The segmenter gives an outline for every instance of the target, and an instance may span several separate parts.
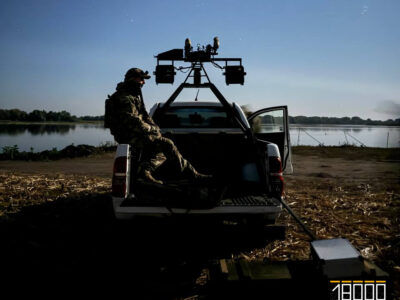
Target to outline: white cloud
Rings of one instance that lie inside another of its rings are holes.
[[[361,15],[366,15],[368,11],[369,7],[366,5],[365,4],[362,8],[361,13]]]

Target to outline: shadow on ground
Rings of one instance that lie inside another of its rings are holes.
[[[192,294],[195,287],[195,283],[210,259],[229,258],[233,255],[256,247],[265,246],[266,238],[261,232],[252,234],[235,226],[223,224],[206,219],[179,218],[173,217],[162,219],[137,219],[133,221],[116,221],[113,217],[110,197],[106,194],[93,195],[63,199],[41,205],[24,208],[18,213],[9,216],[0,220],[0,233],[4,242],[0,250],[3,261],[1,268],[2,274],[7,276],[7,282],[41,281],[44,285],[49,280],[64,284],[70,289],[89,281],[97,281],[98,285],[109,284],[135,293],[144,292],[148,295],[162,294],[164,300],[169,294],[172,298],[178,295]]]

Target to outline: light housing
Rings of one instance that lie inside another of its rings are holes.
[[[185,41],[185,49],[184,47],[185,57],[187,58],[192,49],[191,42],[189,38],[188,37]]]
[[[127,194],[127,168],[128,160],[126,156],[120,156],[122,157],[117,157],[114,162],[113,172],[112,185],[112,196],[116,197],[125,198]]]
[[[244,77],[246,74],[246,72],[244,72],[244,67],[241,65],[236,65],[232,66],[226,66],[225,69],[225,73],[224,73],[227,85],[232,84],[239,84],[243,85],[244,83]]]
[[[174,80],[174,77],[176,74],[175,70],[173,65],[157,65],[156,67],[156,71],[154,72],[155,78],[157,84],[162,83],[169,84],[173,84]]]
[[[218,37],[214,37],[214,39],[213,48],[215,52],[218,50],[220,43],[219,44],[219,39]]]
[[[283,196],[284,194],[284,180],[283,176],[282,163],[280,157],[276,157],[273,156],[269,157],[269,168],[272,191],[272,193],[273,193],[279,196]]]

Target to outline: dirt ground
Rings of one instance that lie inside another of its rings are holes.
[[[94,156],[72,159],[65,159],[53,161],[0,161],[0,172],[8,172],[30,174],[57,175],[55,174],[79,175],[92,176],[106,178],[110,178],[112,171],[114,153],[104,153],[106,154]]]
[[[300,260],[310,258],[308,239],[286,212],[278,220],[288,226],[285,240],[271,242],[264,238],[236,237],[233,244],[218,236],[209,241],[213,228],[191,227],[195,234],[187,235],[182,224],[164,224],[161,230],[158,223],[132,223],[128,225],[114,224],[110,214],[109,198],[113,153],[108,153],[100,156],[46,162],[0,161],[0,233],[4,243],[0,254],[12,258],[2,267],[11,274],[17,269],[23,269],[25,276],[40,267],[50,273],[71,273],[81,276],[100,274],[106,270],[118,271],[115,266],[121,264],[139,271],[143,289],[152,287],[145,284],[152,281],[180,282],[175,278],[194,278],[200,282],[205,261],[211,257],[242,257],[248,260],[264,259],[269,260]],[[364,149],[362,155],[339,150],[314,146],[310,152],[304,147],[293,151],[294,174],[286,176],[286,200],[293,209],[320,238],[344,237],[349,239],[364,256],[373,260],[390,274],[399,289],[400,258],[400,152],[369,151]],[[135,241],[126,239],[133,231],[136,235]],[[138,257],[144,264],[133,263]],[[139,276],[136,271],[131,278]]]

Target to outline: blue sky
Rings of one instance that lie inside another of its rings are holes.
[[[104,101],[107,95],[113,93],[116,85],[129,67],[140,67],[153,73],[156,62],[153,55],[175,48],[183,48],[185,38],[189,37],[194,45],[212,43],[213,37],[218,36],[221,42],[219,57],[242,57],[247,74],[244,85],[226,86],[221,71],[210,66],[206,67],[213,80],[228,100],[249,105],[254,109],[278,105],[288,105],[290,115],[351,116],[357,115],[364,118],[383,119],[400,117],[400,0],[373,0],[245,1],[199,1],[195,0],[177,1],[50,1],[38,0],[34,1],[0,1],[0,108],[17,108],[28,111],[35,109],[66,110],[76,115],[99,115],[104,113]],[[152,76],[143,89],[146,104],[149,109],[153,103],[166,100],[184,78],[184,74],[178,74],[173,85],[156,85]],[[196,90],[190,90],[183,93],[179,100],[195,99]],[[211,93],[201,89],[199,100],[213,100]]]

